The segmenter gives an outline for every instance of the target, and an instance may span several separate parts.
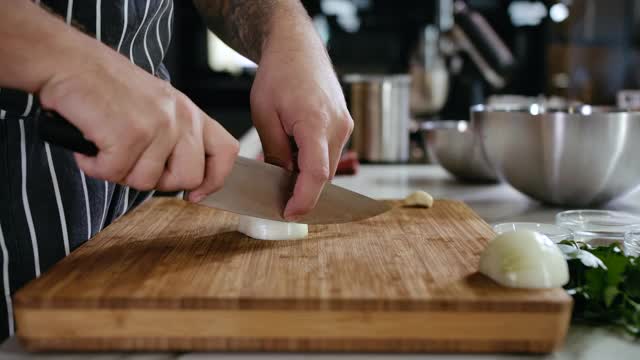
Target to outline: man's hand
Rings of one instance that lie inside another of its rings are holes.
[[[348,112],[342,92],[324,48],[311,29],[304,41],[296,42],[290,33],[274,29],[264,46],[259,66],[251,94],[252,117],[262,141],[266,161],[290,169],[298,168],[299,172],[292,197],[288,203],[284,214],[285,218],[293,220],[313,208],[326,181],[334,176],[344,146],[353,128],[353,122]],[[290,141],[291,136],[297,146],[297,157]]]
[[[43,108],[57,111],[78,128],[86,137],[97,145],[99,152],[95,158],[76,154],[78,165],[87,175],[128,185],[139,190],[156,189],[166,191],[191,190],[190,200],[196,201],[221,187],[233,164],[238,152],[238,142],[218,124],[199,109],[184,95],[167,83],[147,73],[110,48],[70,27],[61,20],[28,1],[8,0],[7,11],[0,12],[0,55],[0,85],[39,94]]]
[[[325,183],[334,176],[342,150],[353,128],[353,122],[347,109],[341,89],[327,54],[304,9],[297,0],[264,0],[260,1],[220,0],[195,0],[196,4],[207,20],[210,27],[232,46],[258,63],[259,67],[251,93],[251,108],[253,121],[260,135],[266,161],[286,168],[299,170],[294,192],[286,207],[284,217],[292,221],[311,210],[315,205]],[[292,147],[291,137],[297,148]]]
[[[76,63],[71,67],[63,67],[43,85],[40,91],[40,100],[44,108],[55,110],[79,128],[86,137],[97,145],[99,152],[96,158],[75,154],[78,165],[87,175],[127,185],[140,190],[157,189],[163,191],[191,190],[190,200],[196,201],[220,188],[231,169],[238,151],[238,142],[216,122],[210,118],[186,97],[166,82],[156,78],[130,63],[127,59],[98,43],[90,53],[69,56],[82,59],[82,64]]]

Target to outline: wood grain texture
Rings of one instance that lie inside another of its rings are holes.
[[[437,201],[432,209],[397,208],[377,217],[356,223],[310,226],[310,238],[297,241],[254,241],[234,231],[237,216],[174,199],[154,199],[116,222],[15,295],[14,304],[19,336],[31,350],[184,350],[353,351],[449,351],[546,352],[555,349],[564,339],[570,317],[571,299],[562,289],[542,290],[504,289],[477,272],[479,254],[493,234],[489,226],[461,202]]]

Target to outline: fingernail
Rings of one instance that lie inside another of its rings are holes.
[[[284,212],[283,216],[285,219],[286,220],[290,222],[294,222],[298,220],[300,217],[299,215],[295,213],[287,207]]]
[[[297,222],[300,218],[300,216],[296,215],[287,215],[289,216],[285,216],[285,220],[287,220],[289,222]]]
[[[201,201],[205,196],[204,194],[200,193],[191,193],[189,196],[191,202],[192,202],[196,203]]]

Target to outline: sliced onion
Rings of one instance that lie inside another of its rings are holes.
[[[308,236],[308,224],[291,223],[275,221],[248,216],[240,216],[238,227],[238,231],[252,238],[262,240],[293,240],[305,238]]]
[[[480,271],[503,286],[521,288],[552,288],[564,286],[569,280],[568,265],[560,249],[545,235],[531,231],[520,230],[503,233],[492,240],[482,254],[480,260]]]

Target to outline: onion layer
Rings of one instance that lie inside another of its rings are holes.
[[[246,216],[240,216],[238,227],[238,231],[252,238],[262,240],[295,240],[305,238],[308,236],[308,225],[306,224],[292,223],[282,222]]]
[[[521,288],[552,288],[564,286],[569,280],[568,265],[560,249],[546,236],[537,232],[521,230],[503,233],[492,240],[482,254],[480,260],[480,271],[503,286]]]

